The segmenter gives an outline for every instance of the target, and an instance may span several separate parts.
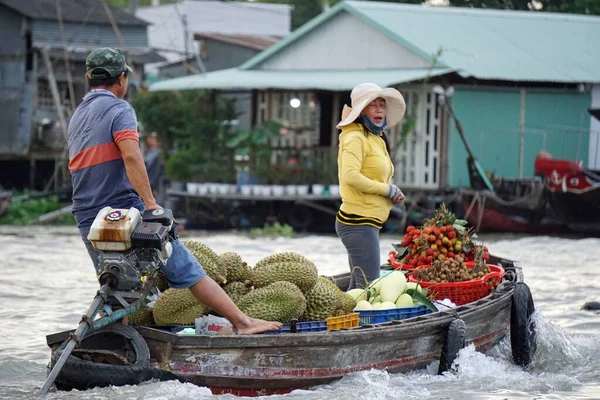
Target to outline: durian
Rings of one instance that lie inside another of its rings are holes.
[[[166,291],[169,287],[166,277],[163,271],[158,271],[158,272],[155,279],[155,287],[159,289],[161,293],[162,292]]]
[[[334,284],[331,280],[326,277],[320,275],[319,280],[321,281],[331,289],[335,295],[335,303],[334,308],[335,310],[342,309],[344,305],[344,301],[345,293]]]
[[[344,293],[342,310],[344,313],[343,315],[350,313],[352,313],[357,304],[356,300],[352,296],[345,293]]]
[[[154,325],[155,322],[153,316],[153,312],[152,308],[151,308],[146,305],[142,305],[137,311],[133,313],[128,315],[128,324],[132,326],[141,326]]]
[[[250,279],[250,270],[247,265],[242,259],[240,255],[234,252],[228,252],[222,254],[218,256],[218,260],[222,267],[224,267],[226,271],[226,278],[228,282],[244,282]]]
[[[291,252],[280,252],[264,258],[260,260],[255,264],[255,268],[264,266],[264,265],[268,264],[284,262],[296,262],[312,264],[312,262],[303,256],[297,253]]]
[[[219,284],[223,284],[227,283],[226,275],[227,275],[225,267],[219,263],[219,259],[216,253],[206,245],[197,241],[187,240],[182,242],[191,252],[198,261],[207,275]]]
[[[307,304],[305,313],[300,317],[304,321],[321,321],[333,315],[334,312],[338,303],[338,299],[336,293],[321,279],[319,279],[314,287],[306,295]]]
[[[223,287],[224,290],[234,303],[238,304],[239,300],[245,295],[250,292],[251,288],[245,284],[241,282],[231,282]]]
[[[292,319],[301,317],[306,309],[306,299],[298,287],[290,282],[279,281],[262,288],[253,290],[241,298],[237,304],[240,309],[250,317],[273,321],[286,322]]]
[[[208,307],[198,301],[189,289],[180,289],[170,288],[160,295],[156,301],[153,308],[153,317],[157,325],[193,325],[196,318],[206,314],[208,311]]]
[[[312,289],[316,283],[318,278],[318,271],[316,266],[310,261],[299,254],[291,253],[279,253],[260,260],[252,270],[251,277],[252,284],[257,288],[264,287],[274,282],[281,281],[286,281],[295,284],[304,294]]]

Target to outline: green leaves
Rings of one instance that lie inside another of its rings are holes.
[[[408,253],[409,249],[408,247],[400,246],[402,245],[392,243],[392,246],[397,253],[397,255],[396,257],[399,261],[401,259]]]
[[[260,150],[264,150],[266,146],[270,148],[270,140],[278,138],[281,125],[274,121],[267,121],[257,125],[250,130],[237,133],[228,140],[226,144],[229,148],[235,149],[237,154],[245,155]]]
[[[11,225],[25,225],[36,219],[40,216],[59,209],[64,206],[60,202],[57,196],[50,196],[34,199],[29,199],[18,201],[11,201],[6,215],[0,218],[0,225],[4,224]],[[53,224],[60,225],[74,225],[75,221],[73,215],[70,213],[52,221]]]
[[[276,222],[271,224],[267,224],[262,228],[253,228],[250,232],[250,236],[255,237],[273,236],[276,237],[292,237],[295,233],[293,227],[287,224],[283,224]]]
[[[234,183],[236,174],[233,149],[239,139],[230,122],[236,119],[238,115],[233,101],[215,91],[185,90],[178,92],[151,92],[138,94],[133,103],[138,117],[143,125],[145,133],[156,132],[163,149],[170,155],[166,162],[166,174],[171,180],[188,181],[194,180],[203,181],[213,180],[228,183]]]
[[[432,311],[437,312],[438,310],[434,304],[427,297],[426,293],[426,289],[424,289],[425,294],[418,291],[419,290],[413,289],[407,289],[406,293],[410,295],[413,299],[413,301],[418,302],[422,304]]]

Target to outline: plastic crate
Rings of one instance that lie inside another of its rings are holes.
[[[352,313],[342,316],[334,317],[330,317],[326,319],[327,325],[327,329],[331,331],[334,330],[338,330],[342,329],[358,327],[359,325],[359,313]]]
[[[501,266],[486,264],[490,268],[490,273],[486,274],[482,278],[468,281],[447,283],[426,282],[418,280],[416,275],[417,271],[410,273],[407,277],[409,282],[418,282],[420,286],[428,290],[433,296],[435,300],[442,300],[447,298],[457,305],[462,305],[476,301],[488,295],[492,289],[491,283],[496,284],[500,284],[505,273],[504,269]],[[467,268],[474,268],[474,262],[467,262]]]
[[[195,326],[193,325],[148,325],[148,327],[152,328],[157,329],[171,333],[177,333],[187,328],[195,328]]]
[[[306,322],[292,322],[283,324],[282,328],[278,330],[268,331],[263,334],[271,334],[294,333],[321,332],[328,331],[327,321],[308,321]]]
[[[358,311],[361,325],[384,323],[396,320],[401,320],[415,317],[431,313],[431,310],[424,306],[414,306],[416,307],[401,308],[382,310],[370,310]]]

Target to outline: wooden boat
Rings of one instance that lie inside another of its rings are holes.
[[[600,235],[600,171],[595,171],[584,168],[580,162],[542,157],[537,157],[535,163],[535,173],[544,177],[544,184],[548,193],[549,203],[553,210],[570,230],[580,233]]]
[[[547,194],[541,179],[537,177],[532,178],[510,179],[495,177],[489,180],[494,191],[489,191],[473,165],[473,160],[468,159],[468,165],[471,188],[460,190],[460,200],[465,219],[478,231],[512,232],[546,234],[563,232],[567,229],[564,223],[555,216],[547,201]]]
[[[460,202],[465,213],[464,218],[477,230],[509,232],[540,233],[553,233],[561,230],[562,226],[561,222],[553,218],[547,205],[545,193],[539,179],[513,179],[489,178],[476,159],[465,137],[462,125],[454,113],[451,106],[443,101],[444,106],[449,112],[467,152],[467,166],[471,188],[460,191]]]
[[[137,327],[137,332],[131,327],[120,324],[108,325],[109,331],[88,335],[67,362],[55,382],[60,390],[86,389],[98,386],[136,384],[149,379],[176,379],[208,387],[216,394],[225,393],[247,396],[287,393],[295,389],[308,388],[332,382],[350,373],[376,368],[394,373],[418,369],[439,361],[439,372],[449,370],[459,350],[467,344],[473,343],[479,351],[487,350],[511,334],[512,351],[516,363],[525,367],[529,364],[535,351],[535,330],[530,319],[534,306],[529,289],[523,281],[522,271],[516,262],[491,256],[489,263],[503,266],[506,272],[502,282],[491,294],[475,302],[451,309],[403,320],[339,330],[322,332],[224,336],[180,335],[151,327]],[[54,361],[61,345],[72,331],[47,335],[47,344],[51,347]],[[350,274],[342,274],[331,278],[341,288],[347,288]],[[139,354],[128,364],[123,348]],[[110,331],[111,326],[120,327],[117,331]]]
[[[520,179],[493,179],[490,185],[477,169],[471,155],[468,161],[471,189],[461,192],[461,202],[468,221],[479,230],[504,231],[535,233],[563,233],[567,232],[600,235],[600,170],[592,170],[584,168],[581,162],[574,162],[569,160],[553,159],[548,153],[540,152],[535,160],[534,169],[535,177]],[[588,109],[589,114],[600,121],[600,109]],[[495,190],[489,191],[490,186]]]

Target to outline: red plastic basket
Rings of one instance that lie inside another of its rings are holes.
[[[488,295],[491,291],[491,285],[484,284],[492,279],[496,283],[500,283],[505,273],[504,269],[499,266],[486,264],[489,268],[491,272],[478,279],[464,282],[444,283],[436,283],[419,281],[416,276],[417,270],[412,272],[407,275],[409,282],[418,282],[423,288],[427,288],[430,294],[432,294],[435,300],[442,300],[447,298],[457,305],[461,305],[476,301]],[[474,268],[474,263],[466,263],[469,268]],[[428,266],[418,268],[428,268]]]
[[[389,260],[391,265],[397,270],[401,270],[412,271],[418,267],[413,266],[409,264],[404,264],[398,261],[397,258],[397,253],[394,249],[389,252]]]

